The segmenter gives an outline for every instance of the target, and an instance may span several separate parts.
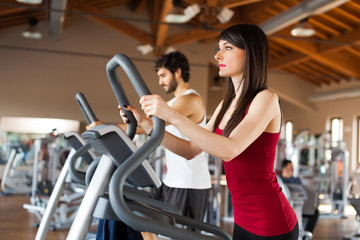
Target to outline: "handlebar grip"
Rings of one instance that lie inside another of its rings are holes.
[[[94,122],[98,121],[87,100],[83,94],[84,93],[78,92],[76,94],[76,99],[81,110],[88,124],[90,124]]]
[[[117,67],[121,66],[124,71],[127,75],[140,97],[146,94],[150,94],[149,90],[145,84],[140,74],[135,66],[129,58],[123,54],[116,54],[113,58],[109,60],[106,66],[107,75],[114,93],[116,97],[119,104],[129,120],[127,129],[126,133],[132,140],[136,133],[137,123],[132,113],[124,109],[124,105],[130,105],[129,101],[120,82],[116,72]]]

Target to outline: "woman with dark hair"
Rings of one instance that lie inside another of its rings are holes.
[[[299,232],[296,215],[279,187],[274,169],[274,162],[277,144],[279,137],[282,117],[277,94],[267,87],[268,44],[265,34],[258,26],[250,24],[240,24],[229,27],[221,33],[217,52],[214,56],[219,65],[219,75],[225,78],[225,93],[222,101],[218,106],[210,120],[204,128],[200,127],[170,108],[162,98],[157,95],[151,95],[143,96],[140,100],[141,106],[147,117],[131,106],[127,106],[127,110],[133,111],[140,127],[148,133],[152,131],[152,123],[148,116],[156,116],[175,126],[189,139],[188,141],[179,139],[166,132],[162,145],[175,153],[183,156],[188,159],[204,151],[223,160],[228,187],[232,196],[235,223],[234,228],[233,239],[262,239],[293,240],[298,239]],[[128,120],[122,111],[120,113],[124,121]]]

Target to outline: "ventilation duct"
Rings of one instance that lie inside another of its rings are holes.
[[[354,98],[360,97],[360,88],[353,88],[349,89],[341,90],[331,92],[321,93],[310,96],[309,97],[309,101],[316,103],[323,102],[335,101],[340,100]]]
[[[61,38],[63,29],[63,24],[65,16],[65,12],[67,4],[67,0],[51,0],[50,22],[50,36],[55,39],[58,40]]]
[[[312,15],[323,13],[328,11],[345,3],[350,0],[304,0],[304,1],[282,13],[259,25],[267,35],[271,34],[285,28],[302,20]]]
[[[15,0],[18,2],[28,4],[41,4],[42,2],[42,0]]]

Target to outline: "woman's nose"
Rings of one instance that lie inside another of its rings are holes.
[[[214,56],[215,60],[220,60],[221,59],[221,55],[219,50]]]

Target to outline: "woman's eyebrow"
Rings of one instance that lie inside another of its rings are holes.
[[[222,44],[223,46],[230,43],[227,41],[223,43],[218,45],[220,47]]]

